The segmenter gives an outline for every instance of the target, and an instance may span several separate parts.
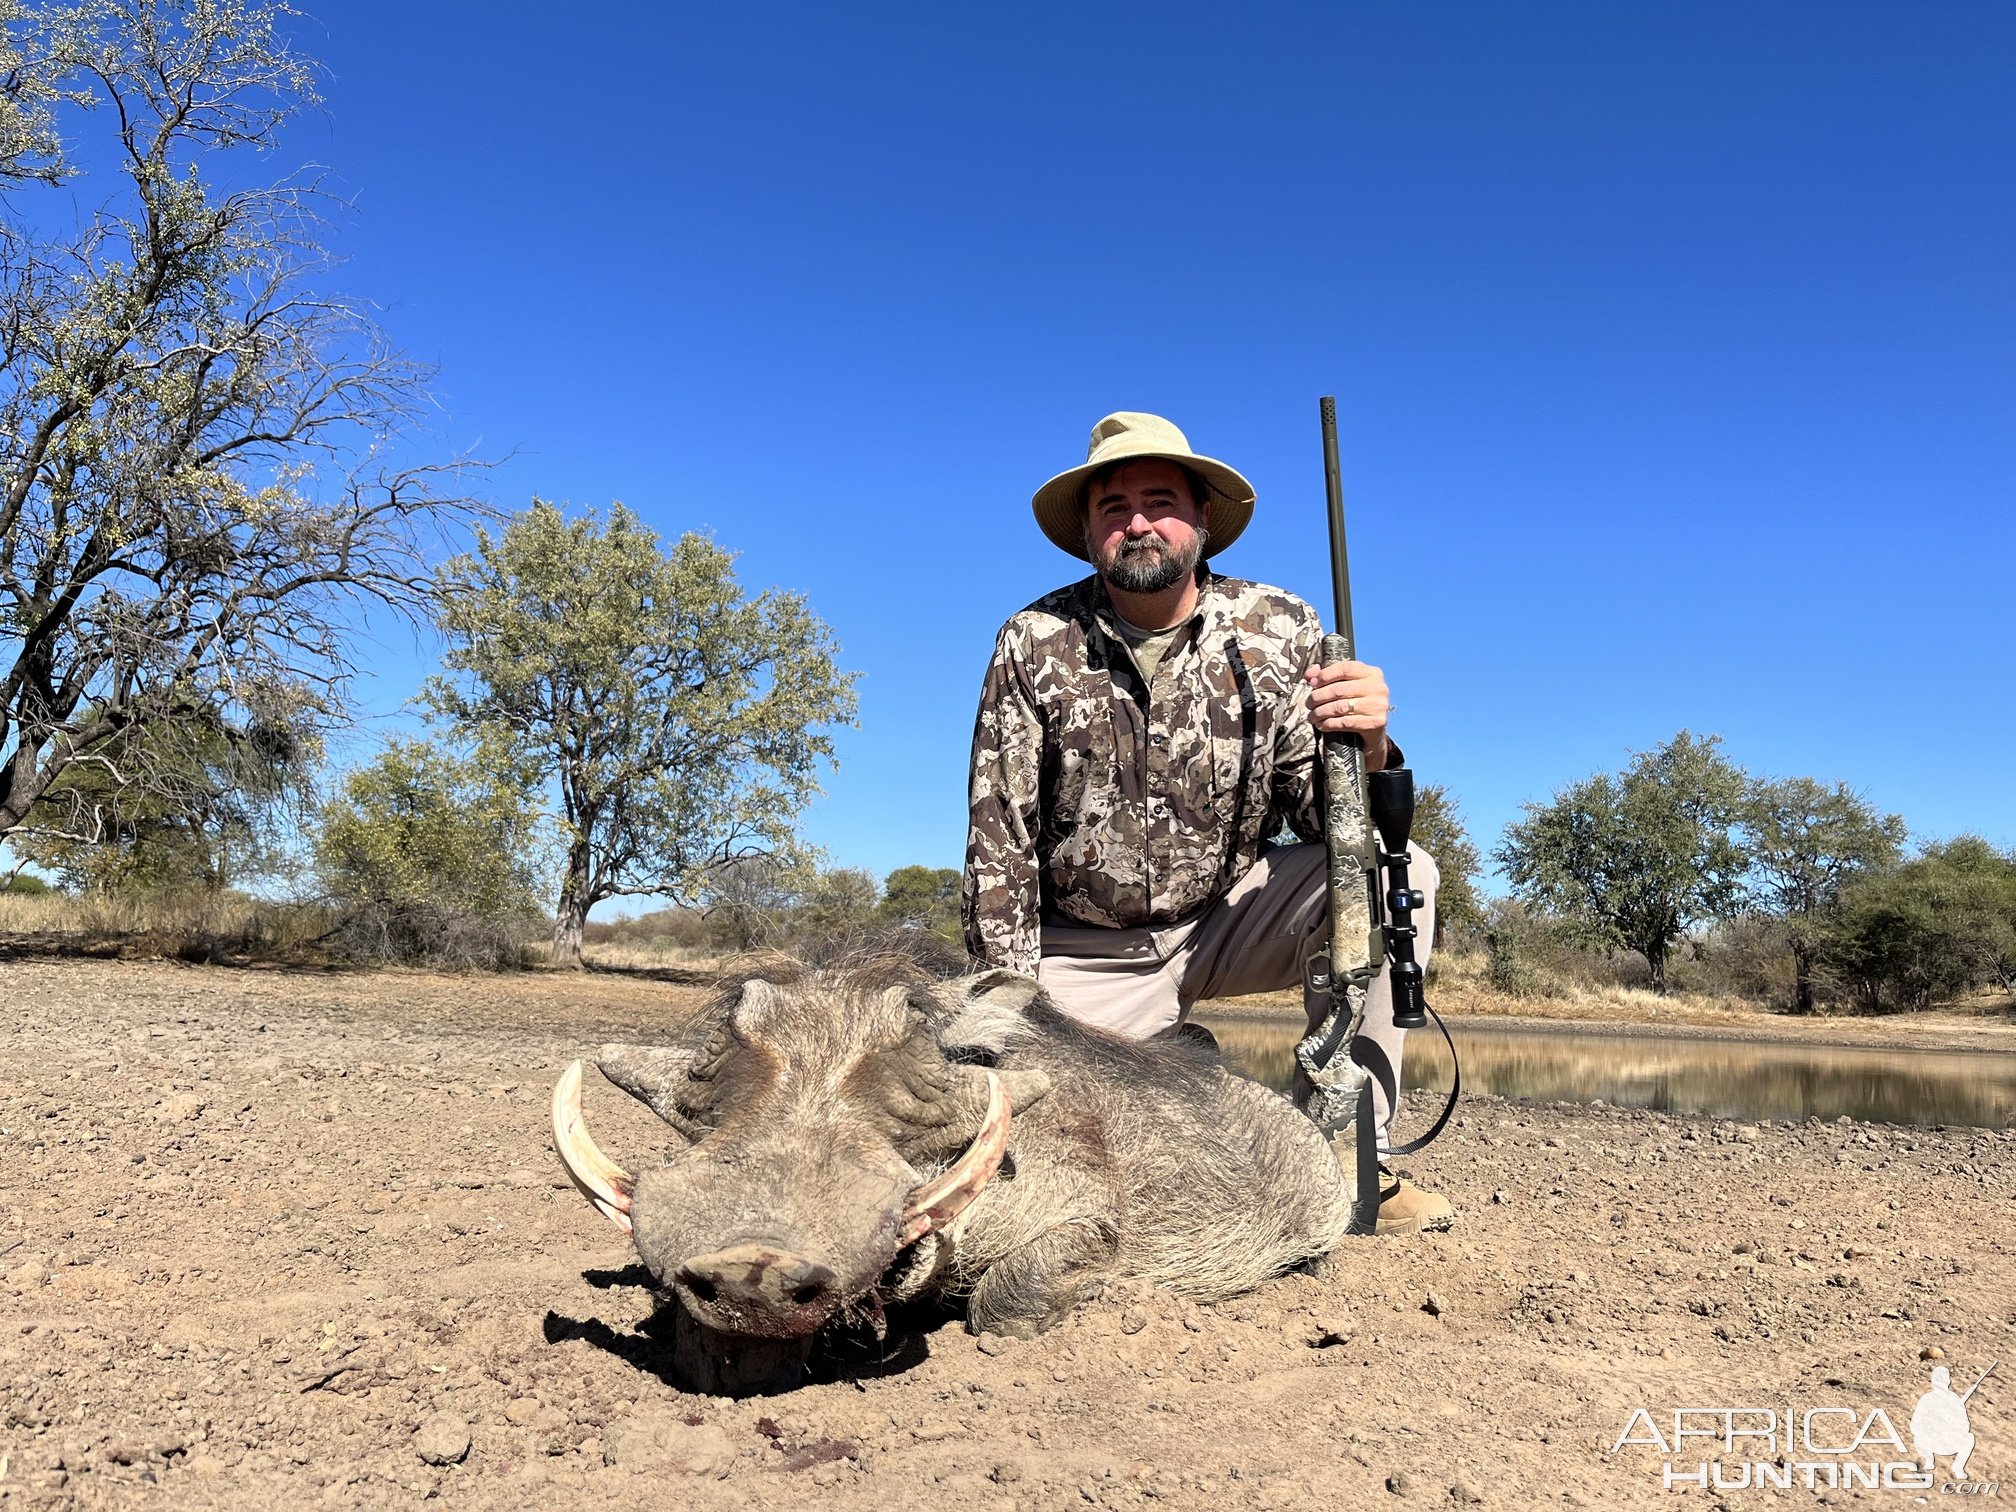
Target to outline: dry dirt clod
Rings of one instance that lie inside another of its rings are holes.
[[[421,1424],[414,1437],[414,1449],[423,1462],[436,1466],[460,1463],[468,1455],[471,1445],[470,1429],[466,1421],[453,1412],[444,1411],[434,1414]]]
[[[1122,1316],[1120,1323],[1121,1333],[1128,1335],[1136,1335],[1144,1330],[1149,1320],[1147,1313],[1139,1308],[1130,1308]]]
[[[1385,1482],[1386,1489],[1394,1495],[1405,1496],[1411,1494],[1414,1484],[1412,1476],[1404,1470],[1398,1470],[1388,1475]]]
[[[1305,1334],[1305,1343],[1311,1348],[1325,1348],[1346,1343],[1352,1338],[1355,1331],[1349,1319],[1340,1316],[1318,1318],[1312,1321]]]
[[[655,1414],[636,1414],[610,1429],[603,1450],[604,1463],[635,1470],[675,1472],[716,1479],[728,1476],[738,1456],[735,1447],[720,1429],[702,1424],[690,1425],[677,1418]]]
[[[1441,1318],[1448,1310],[1448,1305],[1445,1299],[1437,1292],[1431,1290],[1426,1296],[1421,1305],[1421,1310],[1431,1316]]]

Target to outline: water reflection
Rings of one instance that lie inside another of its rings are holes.
[[[1462,1058],[1466,1088],[1545,1101],[1604,1101],[1614,1105],[1749,1120],[1841,1116],[1886,1123],[2016,1127],[2016,1054],[1874,1049],[1480,1027],[1452,1025]],[[1201,1013],[1229,1057],[1258,1080],[1286,1089],[1300,1020],[1220,1019]],[[1447,1087],[1449,1073],[1447,1048],[1430,1031],[1410,1035],[1403,1079],[1408,1087]]]

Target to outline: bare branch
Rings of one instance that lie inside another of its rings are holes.
[[[30,816],[35,803],[80,802],[81,782],[116,792],[159,784],[168,766],[150,760],[128,770],[139,736],[204,710],[243,710],[255,690],[285,689],[304,728],[321,729],[344,718],[351,628],[364,605],[415,615],[427,603],[430,536],[473,508],[456,485],[469,463],[384,470],[387,447],[424,412],[426,371],[392,349],[359,308],[318,290],[321,183],[311,176],[216,195],[200,167],[212,151],[269,147],[283,121],[314,98],[312,67],[286,49],[269,0],[74,0],[0,35],[0,181],[47,182],[61,159],[49,102],[100,107],[123,152],[123,187],[65,241],[38,241],[12,223],[0,224],[0,839],[40,828],[74,838],[101,826]],[[26,15],[13,0],[0,0],[0,23]]]

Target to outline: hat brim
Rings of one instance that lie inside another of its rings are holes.
[[[1255,489],[1237,470],[1217,460],[1194,454],[1153,450],[1105,456],[1056,475],[1038,489],[1032,500],[1033,513],[1044,534],[1059,548],[1082,560],[1092,560],[1086,548],[1085,484],[1094,474],[1127,460],[1158,458],[1180,464],[1204,481],[1207,487],[1206,520],[1209,537],[1204,555],[1208,559],[1232,544],[1249,524],[1255,503]]]

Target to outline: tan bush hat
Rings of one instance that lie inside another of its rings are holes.
[[[1060,548],[1081,559],[1089,560],[1085,542],[1084,488],[1088,479],[1102,468],[1127,458],[1148,457],[1167,459],[1187,467],[1207,484],[1209,540],[1205,555],[1210,557],[1231,544],[1249,523],[1256,495],[1252,485],[1232,467],[1193,451],[1182,431],[1163,417],[1137,412],[1116,412],[1099,421],[1092,430],[1085,464],[1054,476],[1037,491],[1032,501],[1035,518],[1046,535]]]

